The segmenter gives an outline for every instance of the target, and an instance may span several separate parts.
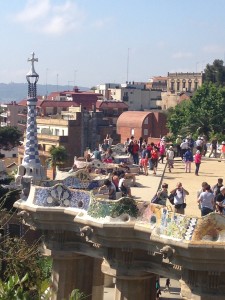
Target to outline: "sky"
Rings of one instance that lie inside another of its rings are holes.
[[[207,63],[212,64],[215,59],[221,59],[225,62],[225,0],[191,0],[187,1],[173,0],[62,0],[14,0],[0,2],[0,83],[26,83],[26,74],[30,68],[30,64],[27,60],[33,51],[38,60],[34,67],[39,76],[39,84],[76,85],[86,87],[90,87],[106,83],[124,83],[128,80],[145,82],[154,76],[166,76],[168,72],[198,72],[203,71]]]

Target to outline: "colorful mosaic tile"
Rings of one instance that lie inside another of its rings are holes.
[[[70,207],[87,210],[89,206],[91,197],[89,192],[80,190],[72,190],[61,184],[57,184],[53,187],[45,188],[36,188],[35,193],[34,200],[35,198],[35,204],[39,206],[49,207],[62,206],[66,207]]]
[[[123,214],[128,214],[129,216],[137,218],[138,213],[138,209],[136,204],[134,200],[133,199],[125,197],[121,199],[116,201],[115,200],[111,201],[107,200],[97,200],[94,198],[92,198],[91,204],[88,210],[88,215],[89,215],[94,218],[103,218],[107,216],[109,216],[115,218]]]

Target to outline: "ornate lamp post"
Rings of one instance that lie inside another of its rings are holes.
[[[34,57],[34,51],[28,60],[31,64],[31,68],[26,77],[28,84],[27,110],[27,119],[26,136],[25,151],[22,163],[19,167],[17,179],[17,183],[21,183],[23,192],[22,194],[23,198],[27,198],[29,194],[30,186],[31,182],[37,185],[39,184],[41,180],[45,178],[44,169],[41,165],[39,155],[38,149],[37,128],[36,119],[37,89],[36,85],[40,76],[35,72],[34,63],[38,61],[38,59]]]

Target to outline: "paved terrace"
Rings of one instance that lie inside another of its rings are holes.
[[[187,207],[185,211],[186,215],[192,215],[200,217],[200,210],[198,209],[197,198],[197,192],[201,187],[201,183],[205,181],[212,186],[217,183],[217,178],[225,178],[225,161],[221,161],[217,159],[211,158],[203,158],[200,168],[199,176],[194,175],[195,165],[196,164],[192,163],[192,173],[185,173],[184,168],[184,164],[179,158],[175,159],[174,168],[170,174],[167,167],[162,182],[168,183],[169,187],[168,189],[169,191],[176,187],[177,182],[182,182],[183,186],[189,193],[186,199],[187,203]],[[159,163],[158,167],[158,171],[156,176],[152,175],[153,171],[149,171],[149,175],[147,176],[141,174],[137,176],[137,183],[138,187],[132,187],[132,193],[136,198],[136,200],[145,201],[151,201],[151,200],[156,192],[161,180],[162,175],[165,167],[165,163],[163,164]]]
[[[194,172],[195,168],[194,162],[192,165],[192,173],[184,173],[184,164],[179,158],[175,159],[174,168],[171,173],[168,172],[168,168],[166,168],[162,182],[165,182],[169,184],[169,191],[173,189],[178,181],[182,182],[184,187],[188,190],[190,194],[187,198],[187,207],[185,213],[188,215],[200,216],[200,211],[197,204],[196,200],[196,196],[197,192],[200,188],[203,181],[207,181],[211,185],[216,184],[217,178],[222,177],[225,181],[224,174],[225,174],[224,169],[225,165],[223,160],[222,162],[217,159],[211,158],[203,158],[203,160],[200,169],[199,176],[195,176]],[[132,187],[132,193],[138,201],[150,201],[154,195],[161,181],[165,165],[160,163],[158,166],[157,176],[152,175],[153,171],[149,171],[149,176],[141,175],[137,175],[137,183],[138,187]],[[178,280],[171,279],[171,293],[166,292],[162,292],[160,299],[182,299],[179,294],[180,292],[180,285]],[[104,300],[114,300],[114,288],[105,288],[104,296]],[[165,285],[165,279],[163,278],[160,280],[162,291]]]

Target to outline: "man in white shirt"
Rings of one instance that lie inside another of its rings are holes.
[[[183,140],[183,141],[180,146],[181,150],[181,157],[183,160],[183,157],[185,153],[189,147],[188,142],[187,140]]]
[[[186,195],[189,195],[189,192],[182,187],[182,183],[180,182],[178,182],[177,185],[177,187],[171,191],[171,194],[174,194],[174,201],[175,213],[184,214],[184,203],[186,203],[185,199]]]

